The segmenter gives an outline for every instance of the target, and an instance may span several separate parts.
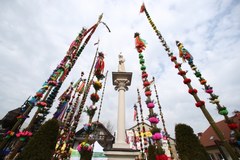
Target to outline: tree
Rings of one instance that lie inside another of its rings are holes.
[[[59,127],[58,121],[56,119],[53,119],[49,120],[44,124],[40,127],[39,131],[35,133],[35,135],[31,138],[29,142],[23,150],[22,154],[20,155],[19,159],[24,160],[47,160],[51,159],[52,155],[53,155],[57,140]]]
[[[185,124],[177,124],[175,127],[176,146],[177,152],[178,150],[179,158],[182,160],[209,160],[210,158],[208,154],[205,150],[203,146],[201,145],[199,140],[197,136],[194,134],[193,129],[189,126]]]

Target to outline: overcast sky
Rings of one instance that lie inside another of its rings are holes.
[[[37,91],[59,63],[68,49],[72,41],[76,38],[82,27],[90,27],[97,21],[99,14],[104,13],[103,21],[110,27],[111,33],[102,25],[100,25],[75,65],[62,87],[61,92],[66,89],[70,82],[78,79],[82,70],[87,74],[92,62],[96,48],[94,44],[100,38],[100,46],[99,50],[105,53],[105,71],[109,70],[106,89],[100,121],[105,122],[110,120],[116,129],[118,96],[112,84],[112,72],[117,71],[118,63],[118,54],[122,52],[126,60],[125,64],[126,70],[133,73],[132,84],[126,94],[126,127],[129,128],[136,123],[133,119],[133,106],[137,99],[137,88],[142,88],[141,74],[137,51],[136,51],[133,37],[135,32],[139,32],[142,38],[146,40],[148,44],[144,54],[146,62],[147,71],[151,77],[155,76],[158,91],[168,131],[174,138],[174,128],[177,123],[185,123],[191,126],[196,133],[204,131],[209,125],[199,108],[196,108],[194,99],[188,92],[187,86],[183,84],[183,78],[177,75],[177,71],[164,50],[147,20],[145,15],[138,12],[143,1],[135,0],[128,1],[120,0],[90,0],[86,1],[78,0],[40,0],[9,0],[0,2],[0,86],[0,104],[1,108],[0,117],[1,119],[8,111],[21,106],[26,99]],[[240,56],[239,52],[240,40],[240,2],[236,0],[203,0],[199,1],[185,0],[178,1],[170,0],[146,0],[145,5],[157,27],[161,32],[174,54],[178,56],[178,50],[175,44],[176,40],[180,40],[193,56],[194,62],[204,77],[213,88],[215,93],[220,96],[220,103],[226,106],[231,114],[235,110],[239,109],[240,101],[240,71]],[[216,107],[208,102],[208,97],[186,63],[182,67],[188,71],[187,76],[192,79],[192,85],[199,90],[199,97],[206,102],[206,107],[216,121],[221,120],[222,116],[218,115]],[[55,111],[58,101],[54,102],[49,118]],[[87,118],[82,118],[80,126],[87,122]],[[144,102],[145,98],[142,91],[143,108],[147,107]],[[145,116],[149,113],[145,109]],[[154,111],[158,113],[158,108]],[[162,127],[161,122],[158,127]]]

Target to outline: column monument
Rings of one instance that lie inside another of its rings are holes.
[[[108,160],[134,160],[136,156],[140,155],[139,154],[139,150],[131,150],[129,144],[126,143],[125,124],[125,93],[128,89],[128,86],[131,86],[132,72],[127,72],[126,73],[124,64],[125,60],[122,54],[120,52],[119,57],[118,72],[112,72],[112,81],[115,88],[118,92],[118,108],[117,129],[117,135],[112,149],[107,151],[104,151],[104,153],[108,158]]]

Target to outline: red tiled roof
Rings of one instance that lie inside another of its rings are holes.
[[[206,147],[214,146],[216,145],[214,141],[215,140],[219,140],[218,136],[216,134],[211,126],[210,125],[207,129],[207,130],[204,131],[200,137],[200,141],[203,146]],[[222,121],[216,122],[217,127],[221,130],[226,140],[230,140],[230,133],[231,131],[225,122],[225,120],[220,120]],[[234,122],[235,122],[239,125],[240,118],[240,114],[236,114],[238,115],[232,117]]]

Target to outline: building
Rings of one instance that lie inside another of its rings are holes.
[[[141,150],[140,138],[139,137],[138,126],[136,125],[126,130],[126,135],[128,144],[129,144],[131,149]],[[144,141],[144,138],[141,139],[143,144],[142,145],[146,147],[148,147],[148,143],[147,141],[151,141],[151,139],[152,135],[150,131],[152,128],[149,124],[145,123],[144,122],[145,131],[145,135],[147,139],[147,140]],[[165,153],[169,158],[170,156],[170,152],[168,148],[169,148],[168,144],[167,139],[164,132],[162,132],[163,137],[162,140],[162,147],[165,151]],[[175,145],[175,141],[172,137],[169,138],[172,151],[174,159],[174,160],[178,160],[178,159],[177,153]],[[142,130],[142,125],[140,125],[141,130],[140,133],[142,137],[144,134],[144,132]]]
[[[229,156],[219,139],[211,126],[209,126],[203,133],[199,133],[198,135],[201,143],[209,154],[212,160],[217,160],[228,159]],[[229,141],[230,144],[233,148],[237,155],[238,154],[240,157],[240,150],[236,140],[234,136],[234,131],[229,129],[229,128],[225,122],[225,120],[220,120],[222,121],[216,122],[217,127],[221,130],[227,141]],[[236,114],[235,116],[229,118],[233,118],[233,121],[239,125],[240,123],[240,114]]]
[[[115,138],[102,123],[98,122],[93,122],[93,124],[97,124],[97,126],[96,131],[89,135],[89,140],[87,141],[91,144],[94,144],[96,140],[103,148],[104,149],[111,149],[114,142]],[[85,140],[86,134],[84,128],[81,128],[80,130],[76,132],[74,142],[74,147],[72,148],[76,148],[78,145],[79,144]]]

